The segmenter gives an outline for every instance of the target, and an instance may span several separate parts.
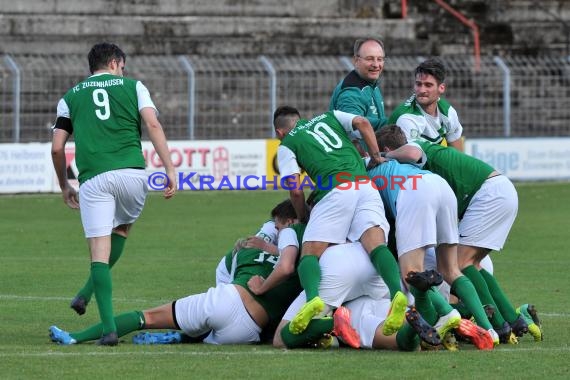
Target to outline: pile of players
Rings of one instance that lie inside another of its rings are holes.
[[[354,70],[335,87],[329,111],[305,121],[295,107],[283,106],[274,111],[274,127],[281,144],[278,150],[279,173],[287,179],[290,198],[271,210],[271,219],[256,236],[240,241],[222,260],[216,271],[217,285],[204,293],[183,298],[153,309],[114,316],[117,337],[139,330],[173,329],[169,332],[145,332],[134,336],[133,342],[142,344],[192,342],[220,344],[256,343],[272,338],[275,347],[329,347],[337,340],[351,347],[414,351],[420,346],[458,350],[457,339],[465,339],[484,351],[504,342],[514,344],[527,332],[538,342],[543,338],[536,310],[531,304],[514,307],[493,274],[489,253],[502,249],[517,214],[518,200],[516,191],[510,180],[487,164],[463,153],[462,128],[455,109],[441,97],[445,90],[445,66],[436,58],[422,62],[414,72],[414,95],[397,108],[387,121],[378,82],[385,63],[384,45],[377,39],[362,39],[354,44]],[[78,332],[67,332],[53,325],[50,329],[51,340],[61,344],[73,344],[105,337],[105,325],[99,324]],[[316,185],[308,201],[299,185],[303,168]],[[84,312],[91,296],[83,290],[70,305],[80,314]]]

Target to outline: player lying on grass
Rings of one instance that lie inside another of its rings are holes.
[[[297,276],[293,273],[288,280],[260,297],[252,293],[247,286],[248,280],[256,274],[267,278],[276,265],[276,257],[259,249],[251,248],[241,248],[235,256],[235,266],[232,283],[218,285],[204,293],[189,296],[155,308],[143,311],[134,311],[115,316],[118,336],[123,336],[131,332],[144,329],[172,329],[181,330],[189,337],[200,338],[205,335],[204,342],[214,344],[225,344],[254,343],[260,341],[260,335],[264,329],[271,335],[289,304],[302,291]],[[55,326],[49,328],[52,341],[66,345],[99,339],[103,330],[102,324],[98,324],[78,332],[67,332]],[[295,211],[288,199],[276,206],[271,213],[278,229],[291,224],[295,219]],[[180,334],[167,334],[159,336],[165,340],[180,339]],[[139,342],[144,343],[144,334]]]
[[[379,327],[378,333],[390,341],[384,334],[383,325],[390,307],[389,292],[386,286],[370,261],[365,251],[360,243],[347,243],[333,246],[326,249],[318,262],[326,280],[320,282],[319,292],[326,306],[323,312],[325,316],[336,307],[333,318],[327,317],[312,319],[309,323],[306,330],[300,334],[294,334],[289,331],[289,322],[300,310],[306,297],[304,293],[300,294],[287,311],[277,330],[274,340],[275,347],[298,347],[313,343],[326,334],[334,334],[354,348],[372,342],[373,338],[360,342],[350,323],[350,314],[342,304],[365,295],[372,300],[387,300],[384,314],[379,314],[380,319],[374,328]],[[424,321],[414,308],[407,315],[409,325],[405,325],[402,332],[398,333],[400,350],[412,350],[417,348],[418,336],[433,345],[439,345],[440,341],[436,330]],[[280,230],[279,239],[280,261],[286,261],[294,265],[297,259],[302,238],[294,226]],[[254,275],[247,284],[255,294],[263,294],[284,279],[286,275],[279,276],[279,271],[275,270],[266,280]],[[478,347],[486,349],[493,347],[492,340],[484,329],[482,335],[478,329],[469,335]],[[392,314],[403,320],[407,307],[406,297],[392,305]],[[453,320],[444,318],[441,322],[441,328],[446,331],[456,326]],[[385,339],[378,338],[381,343],[373,348],[391,348]],[[397,339],[395,334],[390,334],[391,339]],[[370,332],[370,325],[366,324],[367,332]],[[363,314],[365,310],[359,310],[358,314]],[[430,310],[432,314],[436,311]]]
[[[370,349],[380,349],[400,351],[418,351],[421,340],[431,346],[438,345],[440,340],[436,330],[425,321],[415,307],[406,310],[406,324],[396,333],[386,337],[383,333],[383,324],[390,306],[390,300],[386,298],[377,300],[367,296],[362,296],[346,303],[335,311],[333,317],[312,320],[305,332],[299,335],[293,335],[288,330],[287,325],[294,312],[300,307],[297,299],[286,313],[274,338],[274,347],[301,348],[313,347],[322,348],[327,348],[334,345],[334,336],[338,337],[340,341],[351,347]],[[480,349],[488,350],[493,349],[493,343],[487,331],[463,318],[457,327],[456,332],[465,338],[471,341]]]
[[[537,341],[542,338],[541,329],[532,317],[536,317],[535,309],[526,305],[517,312],[493,275],[480,267],[480,261],[493,250],[498,251],[502,249],[516,216],[518,208],[518,198],[516,190],[509,179],[484,162],[454,149],[421,141],[409,143],[400,128],[396,126],[387,126],[378,132],[382,150],[386,152],[386,157],[396,159],[401,162],[412,163],[439,175],[447,181],[454,192],[458,201],[459,229],[458,263],[462,273],[472,281],[483,304],[492,305],[495,310],[491,322],[494,329],[499,335],[501,342],[517,342],[515,335],[519,337],[529,331]],[[475,315],[478,324],[484,327],[488,323],[486,318],[481,318]]]

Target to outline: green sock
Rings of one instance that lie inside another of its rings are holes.
[[[109,267],[112,268],[122,255],[126,240],[126,237],[112,232],[111,237],[111,251],[109,261]],[[77,296],[80,296],[86,300],[86,304],[90,302],[93,292],[93,287],[91,277],[90,275],[82,289],[78,292]]]
[[[108,264],[100,262],[91,262],[91,276],[93,284],[94,292],[98,307],[101,321],[103,325],[103,333],[106,334],[117,330],[113,316],[112,295],[112,284],[109,266]]]
[[[478,325],[487,330],[493,328],[487,317],[482,304],[473,285],[467,276],[459,276],[453,283],[451,286],[451,292],[457,296],[469,310],[474,317]]]
[[[512,304],[502,290],[495,277],[490,273],[484,269],[480,269],[480,273],[484,279],[487,284],[489,290],[501,314],[507,322],[514,323],[518,316]]]
[[[420,339],[415,330],[411,326],[406,323],[402,327],[396,334],[396,340],[399,350],[404,351],[413,351],[417,349],[420,343]]]
[[[383,279],[390,291],[390,298],[393,299],[396,293],[401,290],[400,283],[400,273],[398,265],[394,257],[386,245],[380,245],[372,250],[370,254],[370,258],[377,272]]]
[[[494,328],[502,328],[505,321],[489,290],[489,289],[485,280],[479,271],[472,264],[462,270],[463,274],[470,280],[475,288],[480,300],[483,305],[492,305],[495,309],[494,315],[491,319],[491,322]]]
[[[306,293],[306,299],[308,302],[319,295],[319,288],[321,276],[321,272],[319,262],[317,257],[309,254],[310,255],[304,255],[300,260],[297,270],[299,279],[302,286]]]
[[[121,314],[114,318],[117,329],[117,333],[119,337],[123,336],[129,333],[143,328],[145,323],[144,314],[140,311],[134,311]],[[70,333],[71,337],[75,339],[79,343],[99,339],[103,334],[103,325],[101,322],[82,331]]]
[[[453,308],[439,292],[432,287],[427,292],[432,304],[439,316],[443,316],[448,314],[453,311]]]
[[[438,315],[427,292],[419,290],[413,286],[409,285],[409,289],[415,300],[415,305],[418,311],[427,323],[433,326],[438,319]]]
[[[462,318],[465,319],[470,319],[472,316],[472,314],[470,310],[461,302],[460,302],[456,304],[449,304],[460,313]]]
[[[329,318],[314,319],[310,321],[305,331],[300,334],[292,334],[289,330],[289,322],[281,331],[281,337],[287,348],[295,348],[306,347],[309,343],[313,342],[322,337],[324,333],[329,333],[333,330],[334,324],[333,319],[329,317]]]

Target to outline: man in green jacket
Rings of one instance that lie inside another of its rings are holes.
[[[367,117],[374,130],[376,130],[387,123],[387,118],[385,114],[383,97],[379,85],[379,79],[384,67],[385,59],[385,55],[383,43],[379,40],[374,38],[356,39],[354,46],[354,54],[353,59],[354,69],[336,85],[330,100],[329,111],[338,110],[357,115]],[[351,137],[353,141],[362,139],[356,130]]]

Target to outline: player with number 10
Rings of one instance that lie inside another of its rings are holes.
[[[304,331],[312,318],[322,313],[328,305],[342,304],[345,300],[327,300],[326,281],[321,282],[319,258],[330,244],[340,244],[350,241],[360,241],[372,260],[375,268],[389,288],[392,301],[392,311],[384,325],[384,335],[390,335],[399,329],[403,323],[407,299],[400,289],[400,276],[397,263],[385,244],[389,226],[384,214],[384,207],[378,192],[371,185],[362,159],[350,139],[348,133],[357,129],[368,147],[373,160],[380,162],[380,153],[371,124],[366,118],[339,111],[331,111],[314,117],[310,120],[302,120],[296,108],[284,106],[277,109],[274,114],[274,126],[277,136],[281,141],[277,155],[280,173],[283,178],[287,178],[291,199],[300,222],[308,221],[302,244],[302,255],[298,267],[298,274],[302,285],[306,292],[306,303],[291,321],[289,329],[294,335]],[[314,194],[314,205],[310,212],[306,209],[303,190],[297,186],[302,167],[313,181],[318,184]],[[339,182],[341,176],[346,186],[346,179],[353,183],[348,189]],[[359,179],[367,179],[358,184]]]

